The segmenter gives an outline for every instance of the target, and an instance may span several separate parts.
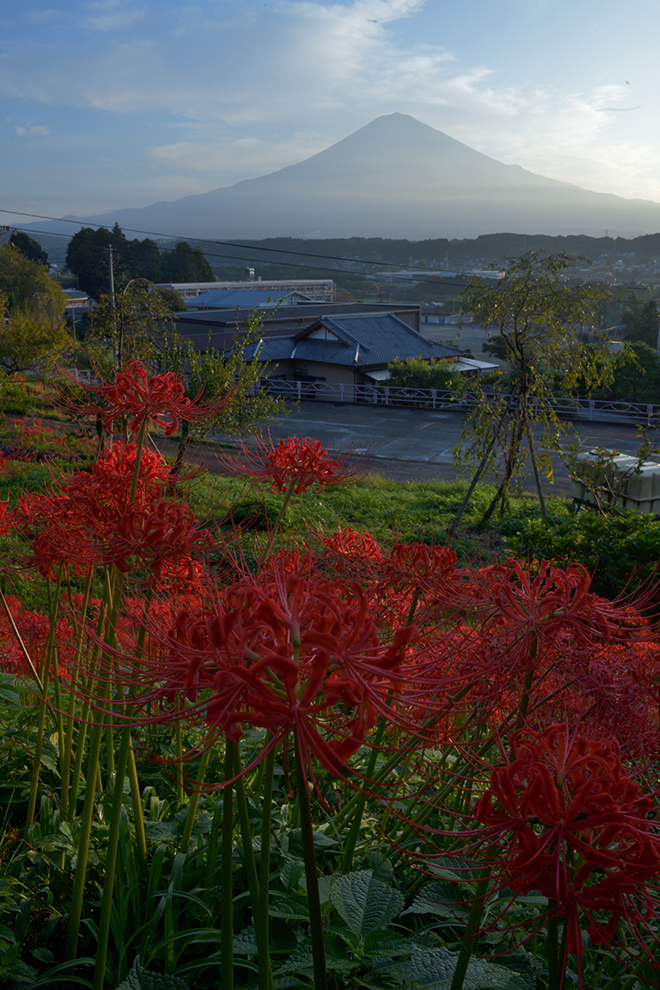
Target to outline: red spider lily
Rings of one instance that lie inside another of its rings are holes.
[[[347,527],[339,529],[332,537],[320,536],[325,561],[331,565],[336,574],[342,575],[346,573],[355,578],[359,576],[369,577],[375,568],[379,568],[383,561],[381,547],[368,532],[358,532]]]
[[[55,579],[62,566],[71,566],[76,574],[87,573],[96,564],[122,561],[139,550],[158,581],[159,570],[166,560],[180,560],[209,539],[200,536],[189,509],[167,502],[168,508],[158,509],[168,477],[167,466],[159,455],[147,450],[143,450],[135,498],[129,505],[137,448],[135,444],[118,445],[103,453],[90,472],[78,472],[57,490],[43,495],[31,495],[24,497],[10,515],[11,523],[19,535],[31,542],[32,552],[27,561],[43,575]],[[143,542],[136,541],[137,517],[142,519]],[[119,523],[126,516],[123,530]],[[183,542],[174,550],[176,540]],[[127,539],[132,525],[133,535]]]
[[[14,596],[8,596],[6,601],[21,638],[32,660],[38,666],[51,633],[51,625],[48,616],[29,610],[24,610],[20,601]],[[14,630],[4,610],[0,608],[0,670],[23,678],[32,679],[34,675],[17,640]],[[58,656],[58,672],[60,677],[68,677],[67,669],[71,659],[73,636],[73,631],[66,617],[62,617],[57,620],[54,632]]]
[[[511,761],[491,769],[490,787],[474,806],[474,816],[485,828],[479,842],[502,845],[492,865],[499,873],[500,881],[517,894],[537,890],[556,904],[556,911],[567,923],[567,952],[582,953],[581,917],[595,945],[610,941],[622,917],[631,922],[650,915],[653,907],[645,885],[660,876],[660,834],[649,816],[655,806],[652,796],[642,794],[638,784],[626,774],[616,742],[571,735],[565,725],[552,725],[543,732],[523,729],[511,737]]]
[[[9,500],[0,500],[0,535],[5,535],[11,527],[11,519],[7,514],[9,504]]]
[[[393,690],[399,691],[404,678],[401,669],[407,646],[416,635],[415,627],[398,628],[390,642],[382,642],[360,585],[321,580],[317,575],[283,574],[276,576],[265,574],[256,579],[243,579],[226,592],[225,601],[208,610],[180,611],[169,634],[164,639],[161,630],[149,624],[151,661],[136,660],[127,682],[134,680],[141,703],[160,701],[162,712],[153,718],[203,717],[212,732],[219,731],[236,741],[248,725],[269,729],[277,741],[295,731],[308,762],[313,754],[330,773],[336,773],[362,744],[380,711],[395,719],[385,702]]]
[[[122,572],[130,569],[129,558],[136,556],[144,567],[151,571],[156,584],[161,584],[166,569],[186,567],[189,581],[195,576],[193,555],[210,547],[213,541],[209,531],[200,528],[195,517],[187,505],[161,500],[154,505],[146,507],[133,504],[127,507],[118,520],[114,532],[105,542],[102,549],[105,562],[114,562]]]
[[[506,563],[483,571],[481,592],[486,605],[486,613],[481,626],[483,636],[497,637],[501,633],[514,635],[520,654],[528,654],[533,644],[541,642],[546,644],[569,632],[579,647],[598,641],[611,641],[615,638],[628,637],[633,629],[643,624],[641,617],[629,606],[607,600],[589,591],[591,579],[586,569],[581,564],[571,564],[563,570],[544,560],[539,563],[537,573],[532,575],[529,569],[519,561],[510,560]]]
[[[151,421],[163,427],[168,437],[177,431],[180,420],[206,419],[218,413],[229,399],[229,395],[211,404],[202,404],[200,394],[191,400],[185,396],[185,387],[180,377],[171,371],[150,376],[144,364],[139,361],[129,361],[123,371],[117,372],[114,383],[104,383],[86,387],[87,395],[100,397],[102,402],[89,402],[84,408],[77,410],[83,414],[100,416],[104,428],[110,429],[114,420],[125,416],[129,421],[129,430],[136,433],[145,421]],[[65,405],[75,405],[65,400]]]
[[[295,437],[280,440],[275,447],[269,433],[267,442],[261,437],[256,438],[254,449],[243,443],[241,460],[226,455],[218,458],[221,467],[230,474],[245,475],[260,480],[271,481],[271,492],[284,492],[291,486],[296,496],[303,493],[313,485],[317,494],[322,493],[326,485],[347,485],[364,476],[369,468],[363,459],[340,453],[333,457],[322,446],[321,441],[306,438],[302,440]]]
[[[383,577],[378,590],[386,599],[391,614],[400,614],[423,596],[427,599],[427,605],[436,613],[448,604],[454,613],[464,599],[465,572],[456,568],[457,556],[454,550],[445,546],[431,547],[421,543],[405,544],[396,543],[383,561]]]

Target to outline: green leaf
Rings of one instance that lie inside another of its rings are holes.
[[[402,895],[396,890],[387,886],[375,878],[370,871],[356,871],[337,878],[332,888],[331,895],[332,902],[343,919],[356,935],[363,936],[385,925],[399,914],[405,903]]]
[[[289,855],[301,860],[303,860],[302,834],[301,829],[293,829],[288,834],[288,846],[287,851]],[[322,832],[314,830],[313,834],[314,848],[317,854],[330,851],[337,844],[336,840]]]
[[[287,892],[291,891],[294,887],[298,886],[302,873],[301,867],[299,863],[288,859],[285,863],[280,872],[280,878]]]
[[[173,976],[149,972],[140,965],[137,957],[132,968],[123,982],[118,986],[116,990],[188,990],[188,984],[183,979]]]
[[[172,822],[153,821],[155,822],[145,822],[145,828],[146,836],[149,840],[158,842],[165,841],[175,838],[179,834],[179,830],[177,824]]]
[[[18,690],[14,685],[14,681],[13,676],[5,674],[0,674],[0,698],[9,702],[13,705],[18,705],[20,698]]]
[[[468,912],[464,899],[457,885],[440,881],[434,881],[426,885],[410,906],[401,914],[429,914],[438,917],[455,917],[462,918],[467,916]]]
[[[234,937],[233,944],[233,950],[236,955],[256,955],[258,951],[255,928],[252,924],[244,929]]]
[[[311,973],[313,969],[313,951],[311,938],[307,937],[300,942],[282,965],[275,971],[274,976],[283,975],[287,973]],[[360,964],[348,958],[344,945],[341,939],[331,933],[325,933],[324,938],[325,959],[327,969],[342,972],[349,972]]]
[[[309,912],[307,898],[300,895],[279,895],[277,892],[271,891],[269,907],[269,914],[274,917],[308,921],[309,919]]]
[[[453,977],[460,953],[448,951],[445,947],[421,953],[413,958],[410,965],[410,975],[418,983],[430,990],[450,990]],[[498,990],[515,989],[511,982],[518,975],[502,966],[472,957],[468,964],[463,990]]]
[[[414,955],[419,952],[419,946],[411,939],[403,936],[397,932],[377,930],[366,935],[364,939],[364,957],[376,959],[397,958]]]

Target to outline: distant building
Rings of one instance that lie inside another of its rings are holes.
[[[368,385],[386,381],[389,376],[388,365],[397,359],[420,358],[427,360],[444,360],[453,364],[464,358],[465,352],[455,347],[430,341],[392,313],[334,314],[322,317],[295,335],[263,338],[249,348],[246,357],[258,360],[265,364],[264,375],[275,384],[279,381],[325,382],[347,387]]]
[[[157,283],[156,288],[164,288],[176,290],[186,302],[210,291],[227,290],[239,291],[244,290],[257,290],[271,293],[284,292],[297,292],[312,300],[333,302],[336,296],[336,287],[333,279],[303,279],[263,280],[259,278],[255,281],[251,278],[247,281],[227,281],[184,283]]]
[[[67,299],[66,308],[67,313],[89,312],[98,305],[84,292],[78,290],[68,289],[64,289],[63,292]]]
[[[187,310],[221,310],[241,308],[256,308],[263,309],[280,305],[288,306],[311,302],[310,297],[294,291],[281,291],[273,292],[256,287],[260,283],[254,283],[255,288],[236,290],[212,290],[201,294],[187,303]]]

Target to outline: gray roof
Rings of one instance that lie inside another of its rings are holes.
[[[275,361],[290,358],[364,369],[386,365],[397,359],[419,358],[432,359],[459,357],[465,352],[457,348],[431,341],[416,332],[392,313],[380,315],[336,315],[324,317],[293,337],[272,337],[264,339],[258,356],[261,361]],[[324,328],[332,337],[325,339],[309,335]]]
[[[283,291],[270,291],[254,288],[256,289],[230,290],[213,290],[203,293],[187,302],[188,309],[225,308],[262,307],[270,303],[273,307],[282,300],[288,300],[293,301],[299,298],[304,300],[308,298],[293,290]]]

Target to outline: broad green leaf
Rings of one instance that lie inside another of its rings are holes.
[[[449,951],[444,947],[421,953],[413,958],[410,965],[410,976],[418,983],[430,990],[450,990],[454,972],[457,964],[459,953]],[[516,974],[502,966],[471,957],[462,990],[504,990],[509,987],[513,990],[511,983]]]
[[[400,892],[387,886],[375,878],[370,871],[357,871],[337,878],[332,888],[331,900],[341,916],[354,933],[361,937],[385,925],[400,913],[404,905],[404,899]]]
[[[258,951],[255,928],[251,925],[244,929],[233,938],[233,950],[236,955],[256,955]]]
[[[468,912],[464,899],[457,885],[440,881],[433,881],[425,886],[410,906],[401,914],[429,914],[439,917],[457,917],[461,918],[467,916]]]
[[[302,834],[301,829],[293,829],[288,834],[288,844],[287,851],[289,855],[301,860],[303,859]],[[313,834],[314,848],[317,854],[330,851],[337,844],[336,840],[322,832],[314,830]]]
[[[294,887],[298,886],[302,873],[301,865],[297,861],[289,860],[285,862],[280,872],[280,878],[287,892],[291,891]]]
[[[269,914],[274,917],[308,921],[309,917],[308,903],[306,897],[291,894],[282,896],[272,890],[269,905]]]
[[[154,821],[145,823],[145,830],[147,838],[152,841],[166,841],[175,838],[180,833],[176,823],[172,822]]]
[[[13,705],[18,705],[20,696],[18,691],[13,682],[13,676],[0,674],[0,699],[8,701]]]
[[[411,939],[405,937],[397,932],[377,930],[366,935],[364,939],[364,955],[368,958],[377,959],[398,958],[416,955],[419,951],[419,946]]]
[[[288,973],[311,973],[313,969],[313,951],[311,938],[308,937],[301,941],[283,964],[278,968],[274,974],[276,976]],[[324,936],[325,961],[327,969],[342,972],[348,972],[360,963],[350,961],[348,957],[342,940],[330,932]]]
[[[149,972],[140,965],[138,957],[124,981],[118,986],[116,990],[188,990],[188,985],[186,981],[178,977]]]

